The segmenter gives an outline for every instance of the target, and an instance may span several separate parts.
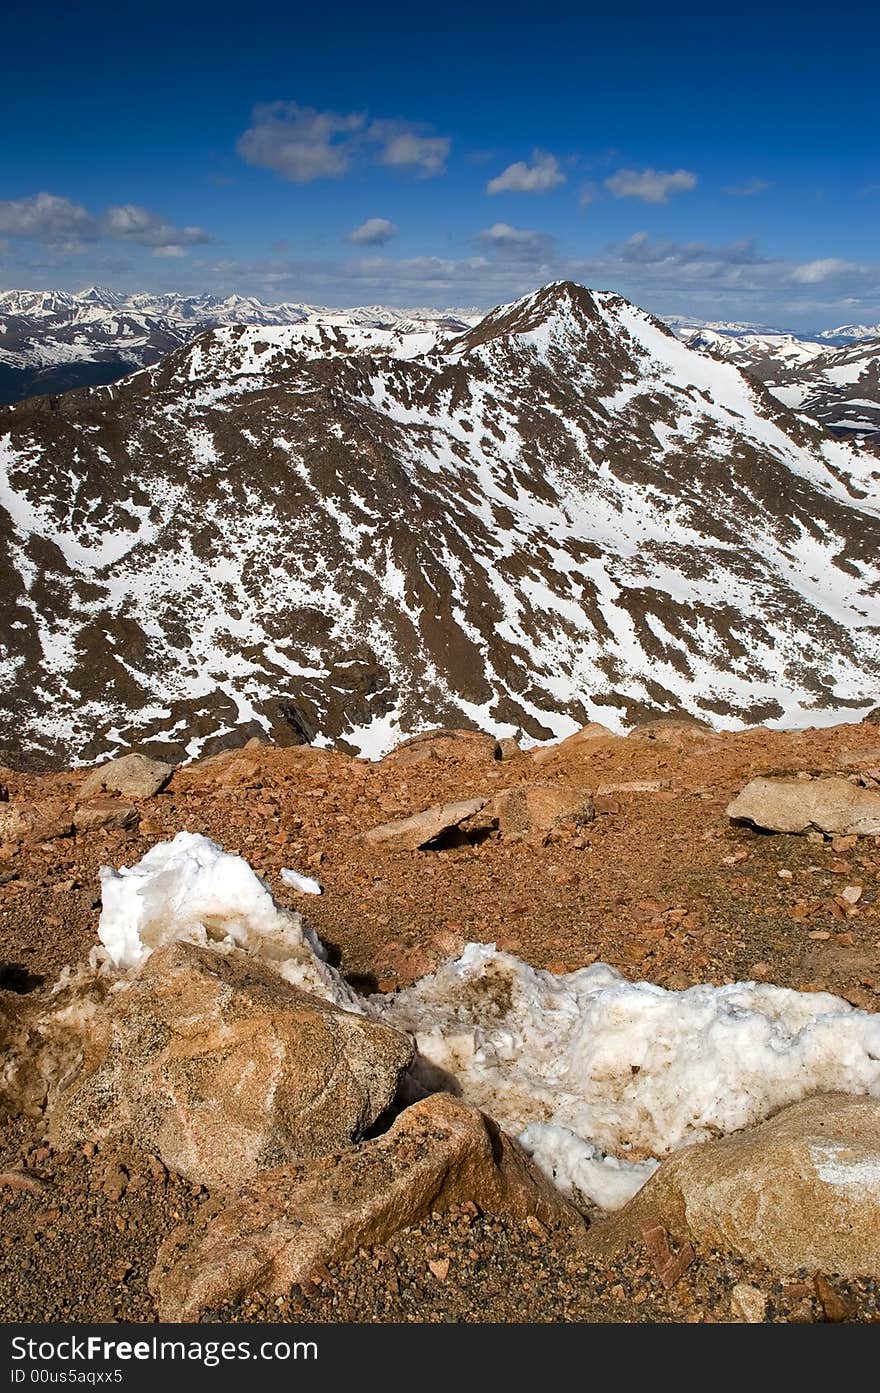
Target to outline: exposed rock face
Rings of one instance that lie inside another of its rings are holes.
[[[136,807],[122,799],[108,797],[102,798],[92,798],[87,802],[76,807],[73,817],[74,827],[78,833],[88,832],[105,828],[123,830],[133,828],[138,824],[140,815]]]
[[[756,722],[784,716],[793,723],[821,707],[868,709],[880,685],[877,480],[863,455],[788,412],[734,366],[713,361],[677,342],[663,326],[616,295],[560,282],[488,314],[477,326],[447,338],[358,325],[230,326],[211,331],[124,383],[0,410],[0,632],[15,638],[0,654],[0,759],[65,764],[129,747],[177,761],[256,721],[273,738],[333,742],[350,753],[381,756],[405,734],[437,724],[547,740],[595,720],[617,728],[660,714]]]
[[[372,844],[400,850],[417,850],[480,812],[486,800],[480,798],[434,806],[414,815],[386,823],[371,829],[364,834],[364,840]]]
[[[727,807],[727,816],[733,820],[749,822],[762,829],[786,833],[802,833],[815,829],[831,835],[880,835],[880,793],[855,785],[842,778],[808,779],[758,778],[751,781]]]
[[[103,1044],[87,1059],[79,1076],[59,1100],[51,1120],[51,1134],[58,1139],[97,1138],[124,1133],[162,1158],[166,1165],[196,1182],[227,1187],[282,1161],[325,1154],[360,1138],[388,1106],[414,1051],[408,1036],[288,987],[271,969],[240,952],[226,955],[180,942],[156,950],[134,978],[108,998]]]
[[[79,790],[79,798],[84,801],[103,790],[117,792],[126,797],[141,799],[150,798],[161,790],[174,772],[173,766],[133,752],[99,766],[85,778]]]
[[[163,1321],[193,1321],[203,1311],[256,1287],[269,1294],[280,1294],[307,1280],[318,1266],[348,1257],[361,1246],[383,1242],[396,1232],[454,1204],[471,1201],[487,1212],[506,1212],[565,1229],[577,1240],[585,1234],[584,1221],[534,1168],[520,1147],[478,1110],[446,1094],[436,1094],[404,1110],[387,1134],[341,1155],[328,1156],[306,1166],[284,1166],[268,1172],[241,1189],[227,1206],[194,1227],[175,1230],[160,1250],[150,1282]]]
[[[519,833],[545,833],[564,821],[579,825],[592,821],[596,814],[591,796],[583,791],[553,784],[527,783],[502,792],[492,803],[491,811],[496,819],[502,836]]]
[[[17,844],[44,841],[69,835],[73,830],[73,820],[70,810],[62,801],[49,799],[27,804],[0,804],[0,844]]]
[[[441,759],[457,759],[467,762],[471,761],[486,762],[500,758],[502,753],[498,741],[492,736],[478,731],[462,730],[437,730],[423,733],[401,743],[385,756],[385,763],[397,767],[405,767]]]
[[[802,1269],[847,1275],[880,1275],[880,1101],[837,1094],[816,1096],[789,1107],[756,1128],[704,1144],[684,1148],[666,1159],[642,1191],[596,1235],[601,1251],[610,1252],[652,1224],[661,1223],[678,1237],[765,1262],[777,1272],[790,1273]]]

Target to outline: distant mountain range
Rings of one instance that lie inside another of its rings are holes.
[[[835,435],[880,445],[880,326],[844,326],[811,339],[781,331],[740,324],[694,324],[679,318],[669,321],[679,337],[692,348],[732,361],[764,383],[783,404],[820,422]],[[864,335],[848,334],[847,330],[864,329]]]
[[[301,304],[267,305],[254,298],[235,295],[222,299],[209,295],[190,296],[140,293],[123,296],[105,288],[94,287],[79,293],[10,290],[0,293],[0,404],[9,404],[37,394],[56,394],[79,387],[107,384],[159,361],[163,356],[208,329],[225,324],[280,325],[306,322],[372,324],[407,328],[439,324],[452,331],[466,327],[477,315],[462,318],[454,312],[423,310],[399,311],[373,305],[345,311],[326,310]]]
[[[467,325],[444,315],[400,316],[394,324],[302,317],[292,324],[221,325],[123,382],[0,409],[0,761],[66,764],[135,745],[179,759],[263,732],[376,755],[421,728],[466,725],[544,740],[596,719],[618,729],[656,714],[688,714],[716,723],[816,724],[869,710],[880,694],[880,461],[787,408],[735,364],[681,342],[664,324],[616,295],[560,281]]]

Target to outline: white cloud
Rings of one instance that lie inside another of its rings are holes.
[[[765,191],[771,187],[769,182],[760,178],[752,178],[739,185],[731,185],[723,187],[721,191],[724,195],[747,198],[755,196]]]
[[[368,219],[350,232],[347,240],[354,245],[363,245],[372,246],[385,244],[396,236],[398,229],[396,225],[388,219],[374,217]]]
[[[478,233],[475,241],[486,249],[494,253],[507,255],[519,260],[526,259],[535,261],[549,259],[553,254],[553,239],[546,234],[536,231],[516,228],[504,222],[497,222]]]
[[[115,240],[128,241],[154,250],[154,255],[181,256],[185,247],[208,243],[213,240],[205,230],[196,226],[176,228],[158,215],[139,205],[125,204],[112,206],[107,209],[104,220],[104,228],[107,235]]]
[[[536,150],[533,154],[531,163],[520,161],[511,164],[497,176],[489,181],[486,186],[486,192],[491,195],[507,192],[532,193],[545,192],[565,182],[566,176],[561,169],[558,160],[554,155]]]
[[[436,176],[444,172],[451,145],[449,138],[427,134],[428,128],[401,121],[380,120],[371,123],[367,136],[380,144],[379,160],[383,165],[403,171],[414,171],[426,177]]]
[[[862,268],[854,263],[838,258],[824,258],[801,264],[795,267],[792,273],[792,279],[803,284],[816,284],[827,281],[832,278],[859,272]]]
[[[318,179],[342,177],[372,146],[379,163],[402,172],[415,172],[425,176],[438,175],[444,171],[451,143],[448,138],[433,134],[430,127],[408,121],[381,119],[368,122],[366,112],[343,113],[319,110],[292,102],[279,101],[256,106],[251,125],[238,139],[235,149],[248,164],[270,169],[284,179],[299,183],[308,183]]]
[[[348,170],[355,145],[355,138],[365,125],[365,113],[340,114],[330,111],[323,112],[291,102],[279,101],[256,106],[251,125],[237,141],[236,150],[248,164],[268,168],[290,181],[304,183],[320,178],[339,177]]]
[[[98,224],[85,207],[65,197],[41,192],[32,196],[16,200],[0,201],[0,232],[12,237],[33,240],[48,246],[74,248],[99,236]]]
[[[684,168],[669,173],[648,168],[643,170],[621,169],[605,181],[605,186],[615,198],[636,198],[646,203],[659,204],[666,203],[672,194],[693,189],[697,183],[697,176]]]

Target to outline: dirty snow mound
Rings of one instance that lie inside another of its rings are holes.
[[[135,867],[101,868],[102,910],[97,933],[113,965],[122,972],[138,968],[156,948],[178,939],[226,951],[239,947],[269,963],[290,984],[359,1012],[363,1009],[340,975],[325,962],[326,954],[317,936],[303,926],[300,916],[277,905],[269,889],[242,857],[229,854],[205,836],[183,831],[171,841],[155,844]]]
[[[722,987],[701,985],[676,993],[645,982],[632,983],[602,963],[560,977],[534,968],[491,945],[471,943],[463,953],[394,997],[371,997],[372,1006],[386,1022],[415,1034],[426,1077],[454,1076],[464,1096],[516,1134],[558,1186],[608,1208],[622,1203],[646,1180],[652,1168],[638,1165],[683,1146],[752,1126],[785,1105],[814,1093],[835,1091],[880,1096],[880,1019],[826,993],[806,993],[745,981]]]

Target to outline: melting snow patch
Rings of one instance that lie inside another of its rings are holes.
[[[283,883],[296,889],[303,893],[320,896],[323,892],[323,888],[317,880],[289,868],[281,868],[280,877]]]
[[[350,1010],[362,1009],[340,975],[325,962],[326,955],[316,935],[303,926],[300,916],[277,906],[268,887],[241,856],[227,854],[216,843],[199,834],[180,832],[172,841],[157,843],[134,868],[101,868],[102,908],[97,934],[114,966],[121,972],[139,968],[156,948],[174,941],[185,941],[226,951],[239,947],[266,961],[293,986],[329,999]]]
[[[102,869],[103,903],[98,936],[116,969],[134,972],[159,945],[182,939],[226,952],[238,947],[266,961],[290,984],[414,1034],[418,1045],[417,1079],[430,1088],[453,1086],[518,1138],[547,1175],[579,1203],[618,1209],[646,1182],[662,1157],[677,1148],[753,1126],[786,1105],[822,1091],[880,1096],[880,1016],[861,1011],[829,993],[803,993],[753,981],[669,991],[646,982],[631,982],[605,963],[556,977],[488,944],[469,943],[462,954],[401,992],[359,1000],[327,961],[317,937],[303,926],[299,915],[282,909],[248,864],[200,835],[181,832],[172,841],[157,844],[133,868]],[[822,1178],[836,1185],[876,1183],[880,1159],[851,1158],[817,1146],[813,1159]],[[321,887],[309,878],[285,870],[284,883]]]
[[[649,1172],[633,1172],[629,1163],[650,1161],[683,1146],[752,1126],[782,1107],[814,1093],[838,1091],[880,1097],[880,1016],[863,1012],[828,993],[807,993],[751,982],[668,991],[646,982],[632,983],[602,963],[560,977],[536,969],[491,945],[469,944],[462,955],[395,996],[370,998],[372,1007],[388,1023],[411,1031],[416,1037],[427,1080],[453,1075],[464,1096],[494,1116],[506,1130],[520,1135],[536,1160],[561,1187],[605,1205],[624,1202]]]

